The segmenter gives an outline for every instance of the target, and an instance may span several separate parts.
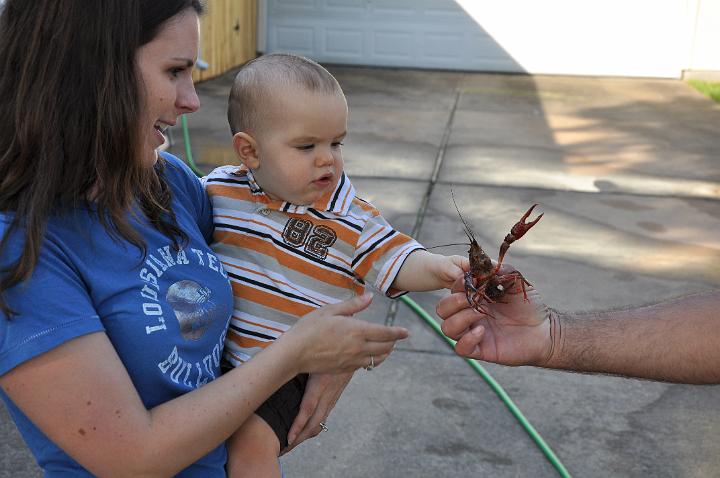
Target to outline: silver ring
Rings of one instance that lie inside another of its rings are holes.
[[[321,429],[321,432],[325,432],[329,431],[329,429],[324,422],[320,422],[319,425]]]
[[[366,371],[370,371],[374,369],[375,365],[374,360],[374,358],[371,354],[370,359],[370,364],[364,367],[364,368]]]

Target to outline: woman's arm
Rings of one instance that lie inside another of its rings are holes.
[[[309,315],[250,361],[200,388],[149,410],[145,408],[123,365],[105,334],[95,333],[79,337],[22,364],[0,377],[0,386],[20,409],[54,442],[94,474],[101,476],[171,476],[199,459],[231,435],[270,393],[300,372],[331,373],[352,371],[366,364],[372,354],[376,364],[383,361],[391,351],[396,340],[407,336],[407,331],[397,327],[385,327],[345,317],[366,308],[370,301],[369,296],[361,296],[346,302],[326,307]]]

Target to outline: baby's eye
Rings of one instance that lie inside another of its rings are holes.
[[[180,73],[184,71],[184,68],[171,68],[169,71],[171,76],[175,77],[176,79],[180,74]]]
[[[307,145],[302,145],[296,146],[296,149],[303,151],[308,151],[313,149],[314,148],[314,144],[305,144]]]
[[[332,145],[333,148],[338,148],[344,145],[344,143],[340,141],[336,142],[333,142]]]

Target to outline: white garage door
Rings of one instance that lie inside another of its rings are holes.
[[[690,46],[690,1],[683,0],[270,0],[266,3],[261,0],[260,29],[260,47],[263,52],[284,51],[302,54],[322,62],[346,64],[554,74],[680,77]]]

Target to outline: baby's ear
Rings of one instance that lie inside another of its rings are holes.
[[[233,137],[233,146],[238,160],[251,170],[259,167],[259,162],[257,150],[257,143],[253,137],[244,132],[238,132]]]

